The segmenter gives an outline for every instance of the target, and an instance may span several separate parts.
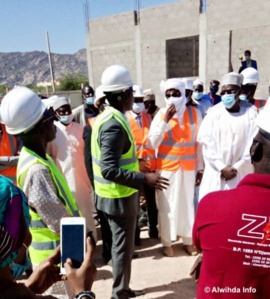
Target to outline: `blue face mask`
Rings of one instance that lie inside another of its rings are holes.
[[[21,265],[13,262],[9,265],[10,271],[11,269],[13,279],[17,279],[18,278],[31,266],[31,262],[29,257],[28,248],[26,248],[26,252],[25,261],[24,265]],[[24,244],[23,245],[26,247]]]
[[[65,115],[59,116],[60,120],[61,123],[66,124],[66,125],[71,123],[74,117],[72,113],[68,115]]]
[[[86,99],[86,104],[90,105],[94,105],[94,103],[95,97],[89,97],[87,98]]]
[[[242,93],[239,97],[239,99],[243,101],[247,101],[248,100],[247,95],[243,94]]]
[[[225,107],[229,109],[233,107],[236,101],[235,96],[234,94],[226,94],[221,97],[222,103],[223,103]]]
[[[196,100],[201,100],[203,93],[201,92],[193,92],[192,97]]]

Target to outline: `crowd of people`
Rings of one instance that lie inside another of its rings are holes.
[[[96,298],[91,289],[96,272],[93,260],[93,252],[97,238],[96,225],[101,225],[102,255],[105,263],[111,265],[113,273],[112,299],[126,299],[144,295],[144,290],[130,290],[131,264],[134,253],[134,245],[140,245],[140,216],[146,217],[149,237],[160,240],[164,257],[174,257],[173,242],[181,238],[187,254],[193,256],[203,253],[198,288],[198,298],[219,298],[215,288],[251,287],[257,290],[252,298],[269,298],[265,289],[270,278],[268,260],[262,261],[262,255],[270,255],[269,240],[269,209],[267,204],[269,167],[270,105],[267,101],[254,99],[260,73],[248,62],[240,73],[232,72],[224,75],[222,81],[210,80],[209,93],[204,94],[205,84],[200,80],[170,78],[160,83],[160,90],[165,104],[160,108],[156,105],[155,94],[151,89],[144,90],[134,83],[128,70],[120,65],[112,65],[103,72],[100,86],[95,89],[88,85],[82,88],[82,105],[72,110],[69,98],[56,96],[43,100],[27,87],[15,87],[1,101],[0,192],[0,298],[35,298],[39,294],[49,298]],[[60,276],[58,267],[61,217],[85,216],[88,231],[92,238],[88,238],[86,259],[79,269],[73,269],[70,259],[64,264],[68,275]],[[13,281],[32,265],[33,273],[22,286]],[[247,246],[250,237],[255,242]],[[259,249],[262,253],[257,253],[257,260],[254,252]],[[208,292],[204,291],[206,287],[213,288]]]

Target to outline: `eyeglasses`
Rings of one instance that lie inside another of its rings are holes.
[[[167,98],[174,97],[180,97],[181,96],[181,92],[179,91],[172,91],[174,92],[169,92],[165,94],[166,99]]]
[[[239,89],[235,90],[226,90],[221,92],[221,95],[230,94],[235,94],[235,95],[241,90]]]

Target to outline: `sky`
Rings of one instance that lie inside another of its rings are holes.
[[[46,31],[48,31],[51,51],[53,53],[72,54],[83,48],[86,48],[86,36],[84,7],[85,2],[88,1],[90,19],[98,18],[115,14],[134,10],[135,4],[135,0],[1,0],[0,29],[0,52],[12,52],[47,51]],[[142,8],[174,2],[178,0],[140,0]]]

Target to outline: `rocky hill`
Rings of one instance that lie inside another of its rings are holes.
[[[36,84],[40,82],[50,82],[50,71],[49,67],[48,56],[46,52],[35,51],[31,52],[24,52],[0,53],[0,85],[4,85],[10,87],[16,85]],[[55,81],[63,75],[63,74],[79,72],[87,76],[87,63],[86,50],[82,49],[74,54],[58,54],[52,53],[52,62],[54,71]]]

